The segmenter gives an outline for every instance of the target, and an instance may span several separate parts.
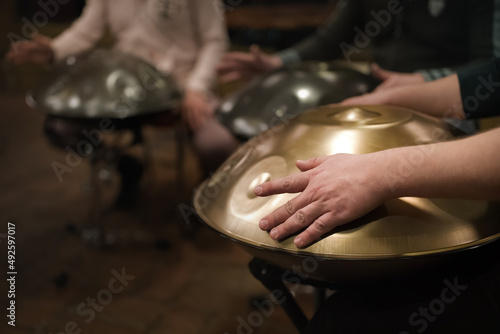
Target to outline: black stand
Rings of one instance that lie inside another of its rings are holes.
[[[257,279],[271,292],[277,290],[281,291],[285,300],[281,305],[299,332],[303,330],[307,324],[308,320],[304,313],[297,303],[293,296],[285,285],[284,281],[282,279],[284,272],[283,270],[260,259],[254,258],[248,265],[253,276]]]

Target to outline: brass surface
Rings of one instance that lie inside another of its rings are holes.
[[[196,211],[203,221],[218,232],[244,245],[246,249],[279,265],[286,262],[299,263],[300,257],[313,255],[322,258],[325,263],[346,260],[394,260],[464,250],[497,239],[500,235],[500,204],[492,202],[444,199],[402,198],[391,200],[359,219],[338,228],[317,242],[304,249],[298,249],[293,243],[293,237],[278,242],[271,239],[268,233],[259,229],[258,222],[264,216],[293,198],[297,194],[284,194],[262,198],[254,195],[252,190],[261,182],[276,179],[299,172],[295,165],[295,160],[339,153],[349,153],[360,154],[409,145],[421,145],[421,153],[412,160],[401,162],[401,177],[423,163],[435,153],[426,144],[455,138],[446,125],[440,121],[406,109],[384,106],[359,106],[355,107],[323,107],[302,114],[285,125],[278,125],[247,142],[219,168],[217,172],[198,189],[194,201]],[[379,182],[392,182],[391,178],[381,170]]]
[[[171,110],[177,107],[180,102],[181,94],[176,84],[170,76],[163,74],[146,62],[133,56],[112,50],[95,50],[76,55],[70,56],[55,66],[34,90],[28,93],[26,100],[31,107],[38,108],[47,113],[56,116],[95,119],[102,118],[121,119],[158,112]]]

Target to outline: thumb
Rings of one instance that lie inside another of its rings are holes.
[[[381,68],[378,64],[374,63],[371,65],[372,75],[377,78],[383,81],[384,81],[390,77],[394,72],[385,70]]]
[[[329,157],[327,156],[318,156],[320,157],[316,157],[306,160],[297,160],[296,162],[296,166],[303,172],[310,170],[318,166],[324,162]]]

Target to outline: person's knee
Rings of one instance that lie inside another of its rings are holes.
[[[214,120],[206,123],[203,128],[193,134],[193,145],[200,160],[201,165],[205,173],[213,172],[218,167],[238,148],[239,144],[238,140],[225,128],[220,124]]]
[[[193,135],[193,144],[197,152],[201,155],[210,155],[215,154],[219,155],[224,154],[228,156],[238,147],[239,143],[237,139],[224,127],[219,123],[214,120],[210,120],[203,127]]]

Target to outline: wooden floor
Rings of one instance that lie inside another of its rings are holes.
[[[166,130],[150,129],[146,133],[152,144],[154,166],[144,177],[137,205],[126,210],[108,209],[103,218],[104,226],[118,237],[118,245],[105,251],[82,243],[79,236],[68,232],[67,225],[83,226],[87,222],[90,204],[88,187],[89,169],[86,162],[63,175],[63,181],[59,182],[52,168],[53,161],[65,163],[65,151],[50,146],[42,131],[44,115],[28,108],[21,94],[0,95],[0,258],[3,264],[7,261],[6,237],[8,221],[16,225],[16,327],[6,326],[6,304],[2,303],[0,333],[80,333],[121,333],[228,334],[239,333],[275,334],[296,332],[283,310],[277,307],[261,324],[243,329],[241,323],[258,310],[251,304],[254,298],[267,296],[268,292],[251,275],[247,267],[251,257],[231,242],[200,225],[195,228],[194,234],[188,235],[182,221],[173,214],[179,201],[175,181],[173,134]],[[188,193],[200,181],[195,158],[190,154],[187,159],[186,171],[190,176],[186,186]],[[312,296],[305,290],[297,294],[297,299],[310,315]],[[57,287],[53,280],[62,273],[67,273],[69,278],[65,287]],[[157,240],[167,240],[171,246],[168,250],[157,246]],[[2,302],[7,299],[6,285],[1,283]],[[108,207],[112,202],[105,197],[104,206]],[[110,185],[109,196],[113,193]]]

